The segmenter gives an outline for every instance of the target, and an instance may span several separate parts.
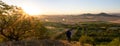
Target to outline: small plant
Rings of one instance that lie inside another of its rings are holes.
[[[82,35],[79,40],[81,44],[85,45],[83,44],[87,43],[88,44],[93,44],[94,46],[94,39],[93,38],[86,35]]]

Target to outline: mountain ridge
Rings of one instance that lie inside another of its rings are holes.
[[[97,21],[102,21],[109,22],[113,22],[113,23],[117,21],[120,20],[119,17],[120,19],[120,16],[108,14],[106,13],[92,14],[88,13],[87,14],[75,15],[55,15],[51,16],[53,15],[49,16],[50,15],[46,16],[41,16],[39,17],[41,21],[43,21],[47,22],[45,21],[50,22],[55,22],[68,23],[75,23],[84,22]],[[120,22],[116,22],[119,23],[120,23]]]

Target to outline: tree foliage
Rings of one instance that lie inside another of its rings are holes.
[[[4,2],[0,1],[0,34],[6,39],[11,41],[15,40],[16,41],[21,40],[26,38],[30,38],[28,37],[31,36],[33,37],[35,35],[38,37],[43,37],[38,35],[39,34],[44,35],[45,31],[44,29],[46,28],[40,23],[42,22],[39,22],[39,20],[33,17],[27,15],[22,9],[22,8],[15,6],[5,4]],[[37,35],[35,34],[38,33]]]

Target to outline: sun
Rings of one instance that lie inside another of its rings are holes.
[[[39,8],[35,6],[31,6],[27,5],[29,6],[22,6],[22,9],[28,14],[32,16],[39,15],[42,13],[40,9],[41,8]]]
[[[35,7],[24,7],[23,9],[27,14],[32,15],[40,15],[41,13],[40,9]]]

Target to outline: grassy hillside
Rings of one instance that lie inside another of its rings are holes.
[[[73,36],[72,34],[72,41],[76,41],[82,43],[87,43],[93,45],[107,45],[105,46],[110,45],[108,44],[114,41],[114,39],[119,38],[116,40],[119,40],[120,36],[119,37],[120,31],[120,24],[105,22],[86,22],[88,23],[83,22],[85,23],[80,23],[73,25],[71,25],[72,29],[74,26],[74,30],[72,32]],[[64,31],[57,36],[56,35],[55,39],[59,40],[57,39],[62,40],[66,40],[65,32]],[[118,43],[120,42],[116,43],[116,44],[120,44]]]

